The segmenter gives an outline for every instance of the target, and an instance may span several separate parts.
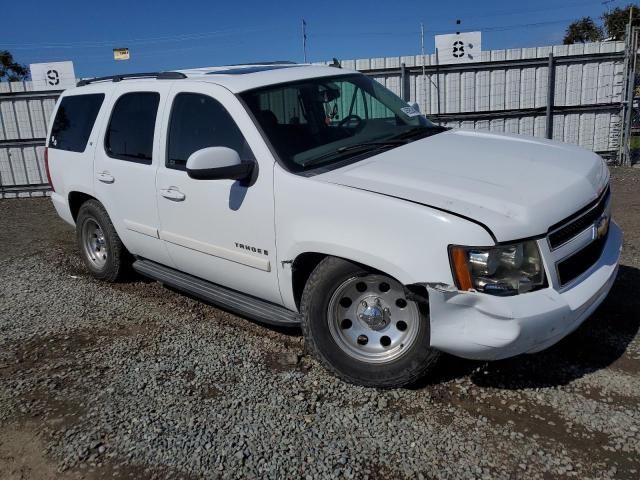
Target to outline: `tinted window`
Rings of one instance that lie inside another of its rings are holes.
[[[215,146],[224,146],[237,151],[242,160],[253,160],[254,158],[239,128],[226,110],[219,102],[208,96],[190,93],[180,93],[176,97],[173,104],[169,126],[167,156],[167,168],[185,169],[187,159],[194,152],[203,148]]]
[[[58,109],[53,123],[51,135],[49,143],[49,147],[68,151],[81,152],[85,150],[87,142],[104,98],[104,94],[89,94],[85,95],[68,96],[63,98]]]
[[[151,164],[156,117],[160,96],[157,92],[136,92],[123,95],[115,103],[105,138],[105,149],[109,155],[116,158],[148,164]]]

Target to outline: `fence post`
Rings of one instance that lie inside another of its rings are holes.
[[[442,114],[441,109],[440,82],[439,59],[439,53],[438,48],[435,49],[436,67],[436,79],[437,101],[437,107],[438,121],[438,125],[441,125],[441,120],[439,116]]]
[[[547,104],[546,107],[546,139],[553,139],[553,112],[555,92],[555,66],[553,53],[549,53],[548,66]]]
[[[620,156],[620,163],[624,166],[632,166],[631,137],[631,129],[635,84],[635,72],[637,64],[638,36],[639,31],[638,27],[632,27],[628,24],[627,31],[626,62],[626,69],[625,90],[623,93],[622,126]]]
[[[409,100],[409,99],[407,84],[406,65],[403,61],[403,63],[401,63],[401,68],[400,75],[401,75],[400,82],[400,88],[401,98],[406,102],[410,101]]]

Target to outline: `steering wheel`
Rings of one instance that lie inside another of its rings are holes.
[[[352,128],[356,129],[361,126],[362,122],[363,124],[363,119],[357,115],[353,114],[347,116],[340,121],[337,126],[340,127],[348,126]],[[346,125],[350,123],[353,123],[353,125]]]

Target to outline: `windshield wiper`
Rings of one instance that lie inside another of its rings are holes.
[[[338,157],[345,153],[349,153],[350,152],[354,154],[396,146],[406,144],[406,141],[398,139],[390,139],[392,140],[380,141],[363,142],[341,147],[334,150],[313,158],[301,165],[304,167],[317,163],[328,158]]]
[[[422,137],[429,136],[448,130],[448,128],[440,126],[429,126],[419,125],[421,126],[416,126],[396,135],[390,137],[390,140],[407,140],[418,136]]]
[[[316,157],[310,159],[306,162],[302,163],[303,167],[319,163],[329,158],[340,157],[342,154],[351,152],[353,154],[363,153],[367,151],[372,151],[406,144],[418,137],[422,138],[440,133],[450,128],[439,126],[426,126],[422,125],[413,127],[399,134],[389,137],[385,140],[363,142],[341,147]]]

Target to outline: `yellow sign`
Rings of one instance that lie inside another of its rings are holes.
[[[129,50],[128,48],[114,48],[113,51],[114,59],[117,60],[128,60],[130,59],[130,55]]]

